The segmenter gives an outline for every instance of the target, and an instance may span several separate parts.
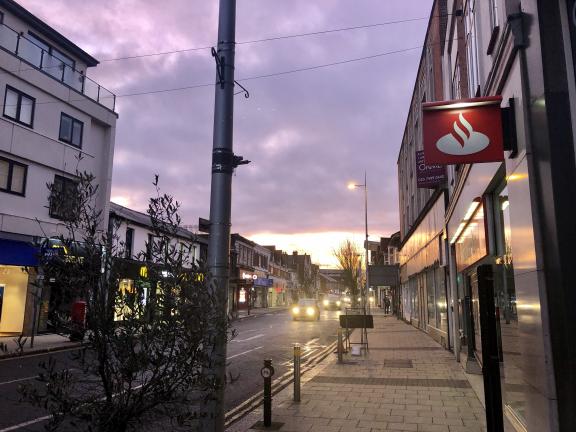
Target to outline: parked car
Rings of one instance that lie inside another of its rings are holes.
[[[323,307],[324,309],[329,310],[340,310],[342,305],[342,300],[341,302],[340,296],[331,294],[329,294],[324,297],[323,303],[322,301]]]
[[[294,321],[302,319],[315,320],[320,320],[320,309],[316,300],[314,299],[300,299],[297,304],[293,306],[291,310],[292,318]]]

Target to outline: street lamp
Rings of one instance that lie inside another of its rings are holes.
[[[369,264],[368,251],[369,244],[368,243],[368,234],[367,201],[367,181],[366,172],[365,170],[364,180],[364,184],[356,184],[352,182],[348,184],[348,189],[352,190],[356,188],[363,187],[364,189],[365,213],[365,266],[366,272],[365,285],[364,306],[365,311],[368,304],[368,308],[370,307],[369,298],[369,283],[368,268]]]

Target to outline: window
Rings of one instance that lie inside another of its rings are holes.
[[[63,220],[73,220],[77,214],[79,201],[78,198],[78,186],[77,182],[71,179],[56,175],[50,190],[49,207],[49,213],[50,217]]]
[[[83,122],[80,121],[64,113],[61,113],[61,117],[59,133],[59,140],[64,142],[75,146],[81,148],[82,146]]]
[[[4,116],[19,123],[32,127],[33,125],[33,120],[35,103],[35,99],[9,86],[6,86],[6,90],[4,102]]]
[[[457,54],[456,58],[452,80],[451,91],[452,95],[452,99],[462,99],[461,78],[460,59]]]
[[[476,24],[475,0],[468,0],[465,10],[465,39],[467,58],[469,93],[469,97],[474,97],[476,94],[480,84],[479,74],[478,51],[478,46]]]
[[[27,166],[8,159],[0,158],[0,191],[25,196],[25,188],[27,173]]]
[[[490,19],[491,29],[494,29],[499,26],[498,9],[497,0],[489,0]]]
[[[134,229],[132,228],[127,228],[126,230],[125,247],[125,258],[130,259],[132,258],[133,250]]]

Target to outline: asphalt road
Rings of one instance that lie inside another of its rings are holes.
[[[262,389],[263,380],[260,374],[264,359],[271,359],[275,370],[275,376],[279,376],[290,370],[293,353],[293,343],[301,344],[303,358],[313,355],[324,348],[335,340],[338,323],[338,311],[322,311],[320,321],[292,321],[289,311],[282,311],[256,315],[235,322],[233,326],[236,330],[236,336],[228,345],[228,384],[226,390],[226,411],[230,410]],[[33,382],[39,372],[38,363],[48,361],[52,356],[62,368],[74,368],[74,361],[71,357],[71,352],[57,352],[50,354],[42,354],[13,359],[0,360],[0,432],[19,431],[42,431],[45,421],[37,421],[46,416],[46,412],[19,401],[18,385],[28,382]]]

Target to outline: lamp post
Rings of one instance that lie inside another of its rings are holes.
[[[368,238],[367,197],[367,181],[366,170],[365,172],[364,179],[364,183],[362,184],[349,183],[348,188],[351,189],[362,187],[364,188],[365,218],[365,267],[366,271],[365,284],[364,307],[365,311],[368,304],[368,310],[370,306],[369,295],[370,295],[369,288],[369,277],[368,272],[369,260],[368,253],[369,249]]]

